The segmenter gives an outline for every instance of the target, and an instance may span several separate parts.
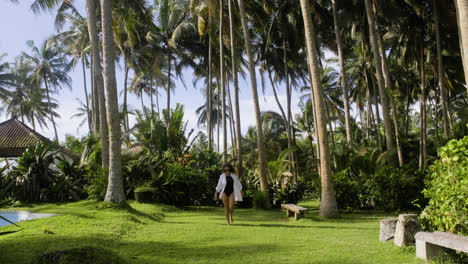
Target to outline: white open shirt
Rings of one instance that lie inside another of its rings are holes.
[[[242,194],[241,196],[242,185],[239,180],[237,176],[235,174],[231,173],[230,175],[233,179],[234,183],[233,182],[235,201],[242,201]],[[226,175],[224,173],[220,175],[217,186],[216,185],[216,190],[219,194],[219,198],[221,199],[223,193],[227,183],[226,179]]]

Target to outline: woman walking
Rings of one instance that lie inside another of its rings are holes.
[[[216,199],[221,198],[224,206],[224,210],[227,222],[227,224],[233,224],[233,213],[235,201],[242,201],[243,194],[242,191],[242,185],[237,177],[234,173],[234,170],[232,165],[228,163],[223,164],[224,173],[220,175],[214,196],[215,201]]]

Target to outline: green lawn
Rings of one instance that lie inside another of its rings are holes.
[[[18,209],[44,213],[58,213],[58,216],[19,223],[24,229],[15,233],[0,235],[0,263],[30,263],[33,256],[46,252],[86,246],[93,246],[105,248],[119,255],[129,263],[307,263],[424,263],[415,258],[414,248],[399,248],[390,243],[382,243],[378,241],[379,229],[379,220],[386,215],[378,213],[343,214],[339,219],[331,220],[319,219],[317,210],[312,210],[305,218],[298,221],[288,220],[281,210],[259,211],[248,209],[239,209],[235,211],[234,225],[229,226],[225,224],[222,208],[202,207],[194,207],[182,209],[161,205],[131,203],[132,209],[98,209],[100,202],[82,201],[77,203],[61,204],[48,204]],[[0,233],[19,229],[15,227],[0,227]],[[310,202],[304,206],[317,207],[316,203]]]

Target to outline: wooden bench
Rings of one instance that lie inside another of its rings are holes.
[[[295,220],[297,220],[303,217],[304,216],[304,212],[308,210],[307,209],[296,205],[294,204],[281,204],[281,208],[287,210],[287,216],[290,217],[294,215]]]
[[[431,260],[438,257],[442,255],[442,247],[447,248],[463,252],[468,253],[468,237],[445,232],[419,232],[415,235],[416,245],[416,257],[427,260]]]

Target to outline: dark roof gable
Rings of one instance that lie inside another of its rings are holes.
[[[51,141],[38,133],[21,122],[16,119],[11,119],[4,122],[0,123],[0,157],[16,157],[20,156],[24,152],[26,148],[34,146],[40,143],[51,143]]]

